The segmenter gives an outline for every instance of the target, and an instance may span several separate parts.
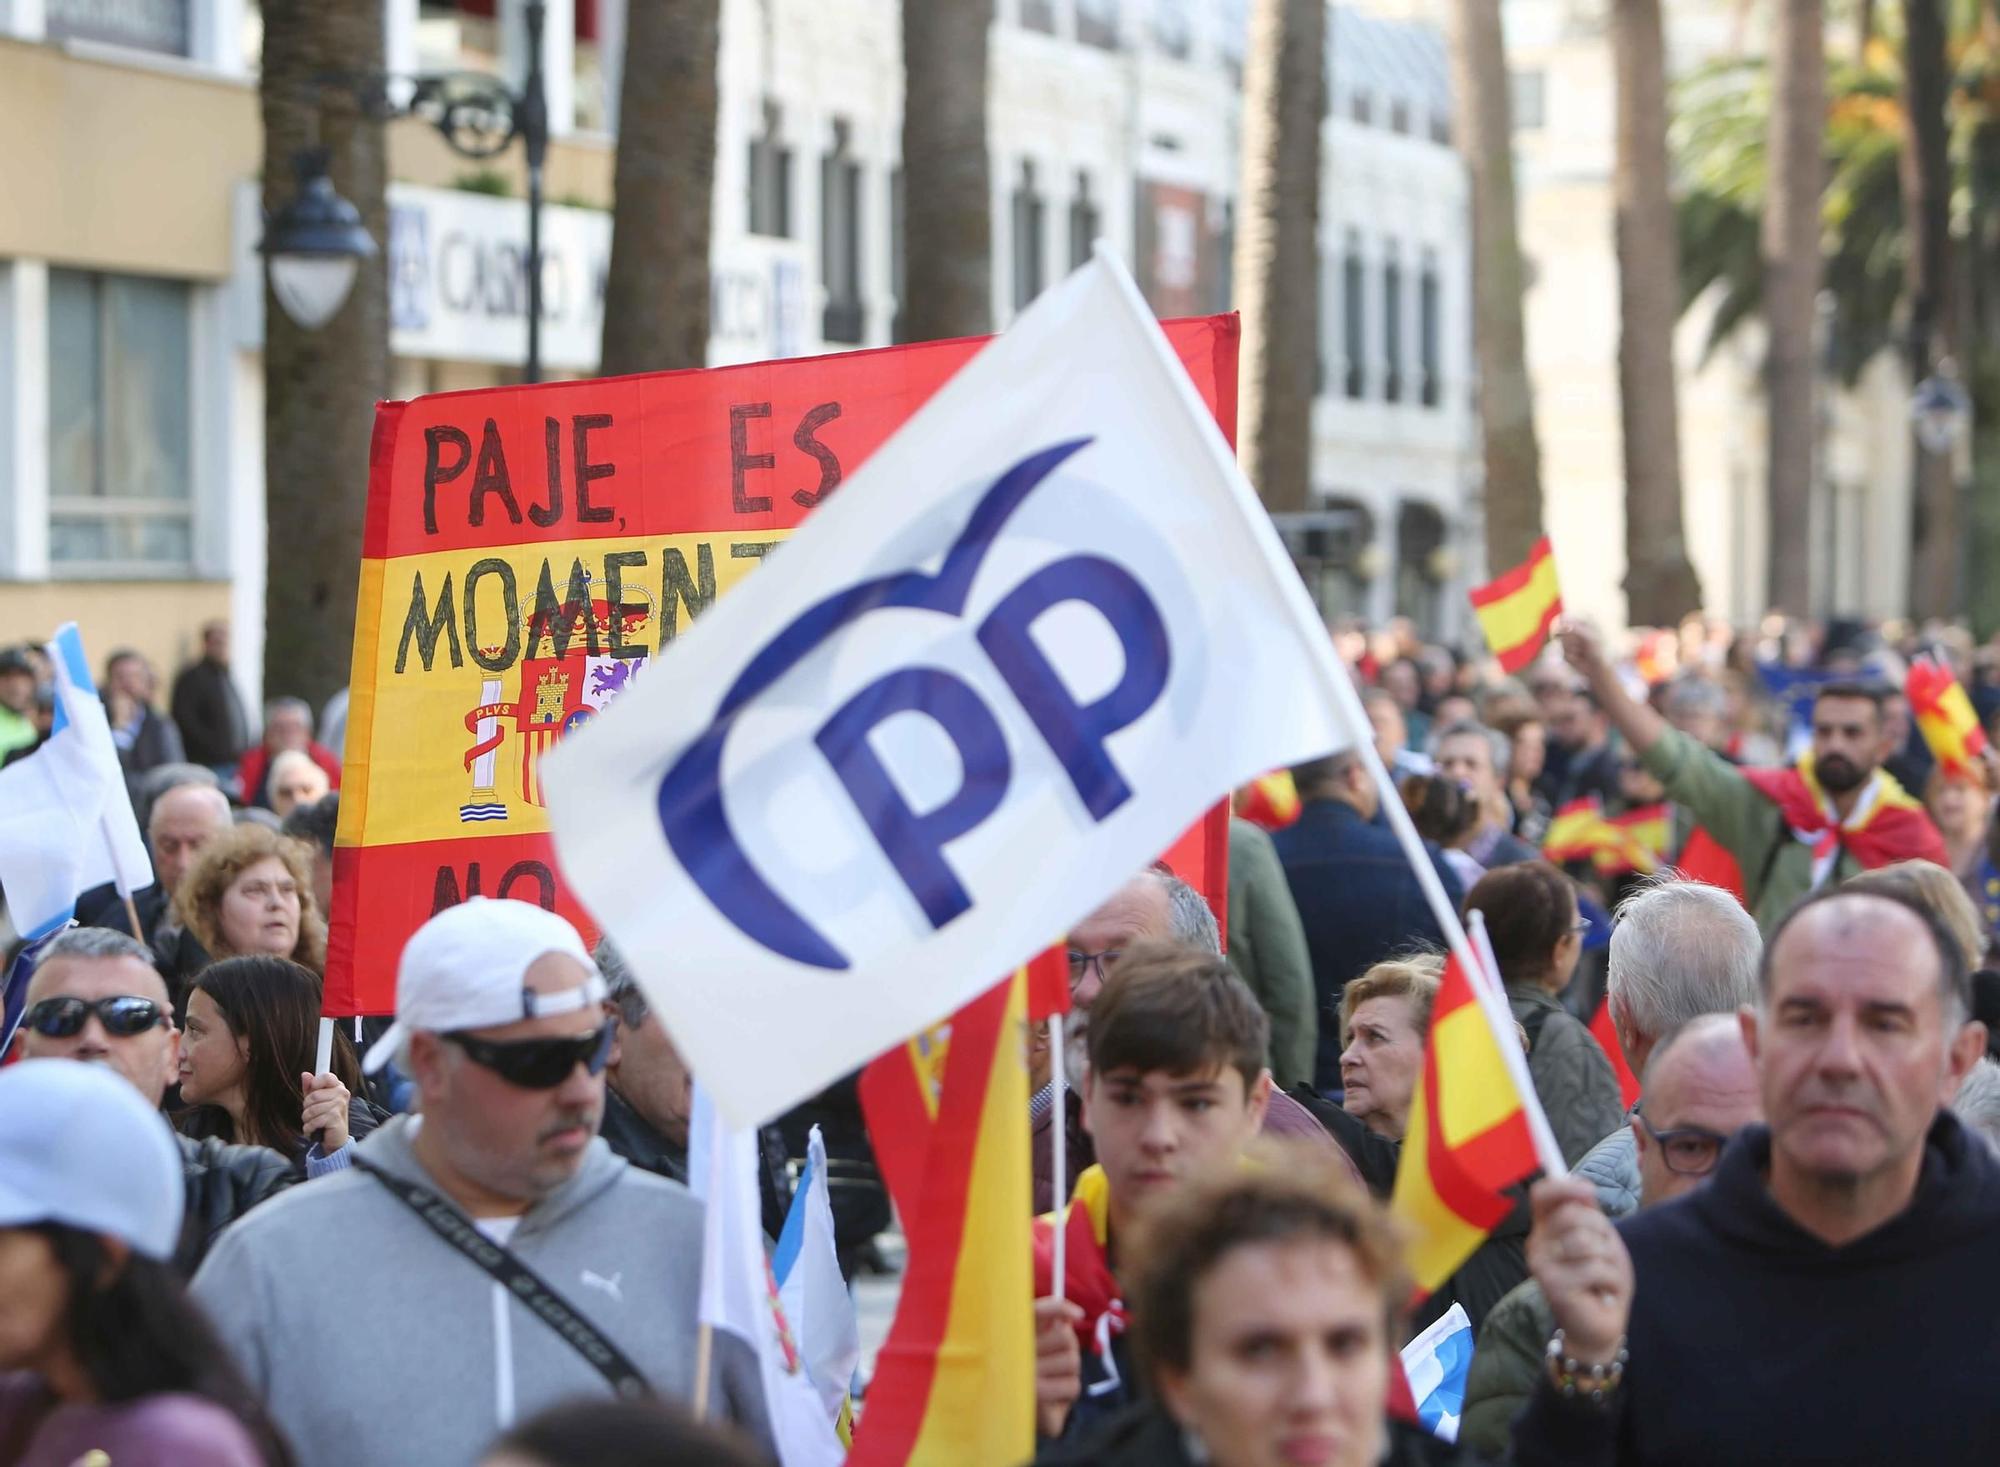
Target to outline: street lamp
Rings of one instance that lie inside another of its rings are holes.
[[[1944,454],[1955,447],[1965,428],[1970,414],[1970,399],[1965,389],[1957,380],[1954,365],[1948,359],[1939,363],[1937,370],[1917,385],[1911,396],[1909,409],[1919,443],[1925,452],[1935,455]]]
[[[547,0],[528,0],[524,8],[529,64],[520,93],[513,92],[500,79],[480,73],[425,74],[400,78],[387,73],[327,73],[315,79],[316,87],[344,90],[365,115],[380,121],[412,115],[429,121],[459,155],[480,161],[496,156],[521,139],[528,167],[529,231],[525,265],[528,332],[525,380],[539,382],[542,291],[541,221],[544,168],[549,138],[542,55]],[[335,190],[327,171],[329,155],[324,147],[301,149],[293,159],[298,179],[295,197],[269,217],[259,249],[268,259],[273,292],[288,315],[306,330],[317,330],[336,313],[350,291],[359,261],[373,255],[378,247],[361,223],[358,210]],[[390,92],[397,81],[410,86],[408,101],[399,105]]]

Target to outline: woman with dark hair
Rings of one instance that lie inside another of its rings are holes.
[[[1480,812],[1477,802],[1456,783],[1439,775],[1410,775],[1399,782],[1399,793],[1419,835],[1436,844],[1463,888],[1469,889],[1484,873],[1485,867],[1464,848],[1480,833]]]
[[[163,1121],[124,1079],[100,1065],[40,1058],[0,1071],[0,1463],[41,1467],[100,1462],[122,1467],[288,1467],[291,1457],[199,1309],[189,1300],[170,1262],[180,1227],[184,1195],[180,1155]]]
[[[765,1467],[765,1459],[735,1435],[694,1421],[683,1407],[660,1400],[609,1400],[593,1398],[551,1407],[504,1435],[481,1459],[480,1467],[660,1467]]]
[[[1588,924],[1580,916],[1573,882],[1546,860],[1503,866],[1484,875],[1467,896],[1464,911],[1481,913],[1514,1015],[1528,1037],[1530,1075],[1566,1162],[1571,1166],[1624,1120],[1619,1084],[1606,1056],[1583,1024],[1558,1001],[1576,969]]]
[[[188,1109],[180,1119],[181,1130],[192,1136],[270,1147],[284,1154],[303,1177],[345,1168],[351,1156],[344,1150],[386,1118],[360,1096],[362,1081],[355,1051],[345,1032],[336,1026],[329,1074],[313,1075],[322,995],[321,980],[309,970],[277,956],[229,958],[202,971],[191,990],[179,1068],[180,1094]]]

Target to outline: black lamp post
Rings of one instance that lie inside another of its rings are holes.
[[[542,53],[547,0],[528,0],[524,8],[528,45],[528,70],[519,94],[494,77],[479,73],[422,74],[402,79],[386,73],[335,73],[316,78],[317,87],[343,90],[366,115],[383,121],[410,115],[430,121],[456,153],[472,159],[493,158],[521,139],[527,159],[529,220],[526,272],[528,335],[525,374],[528,383],[541,380],[541,222],[544,168],[549,138]],[[311,146],[293,156],[299,182],[294,198],[268,218],[259,250],[268,258],[273,291],[289,316],[307,330],[317,329],[336,313],[351,288],[358,262],[377,251],[354,206],[337,193],[327,172],[327,149]],[[408,101],[400,105],[390,95],[392,82],[407,80],[412,88]]]

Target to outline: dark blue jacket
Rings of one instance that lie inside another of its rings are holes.
[[[1444,938],[1394,832],[1363,820],[1355,808],[1335,799],[1307,801],[1295,823],[1272,836],[1306,933],[1320,1018],[1315,1074],[1315,1088],[1336,1093],[1341,1089],[1338,1059],[1341,1046],[1337,1009],[1344,984],[1387,956],[1419,946],[1442,949]],[[1453,907],[1462,901],[1462,889],[1434,845],[1425,844]]]

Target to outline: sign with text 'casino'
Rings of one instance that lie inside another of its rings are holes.
[[[594,930],[557,871],[538,770],[545,753],[631,686],[663,645],[758,566],[760,560],[979,348],[976,339],[723,368],[433,395],[379,406],[372,448],[325,991],[328,1014],[391,1013],[396,960],[407,937],[435,911],[474,895],[518,897],[564,913],[594,941]],[[1234,439],[1238,326],[1232,315],[1167,323],[1167,338],[1227,437]],[[1219,811],[1177,844],[1166,860],[1224,911],[1227,811]]]

